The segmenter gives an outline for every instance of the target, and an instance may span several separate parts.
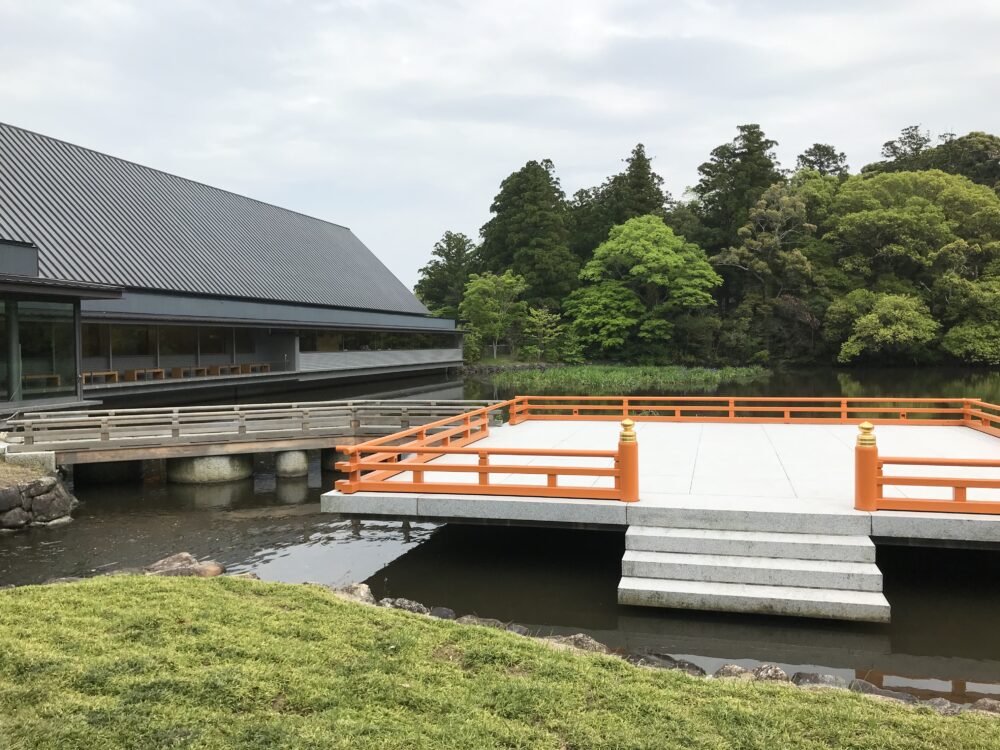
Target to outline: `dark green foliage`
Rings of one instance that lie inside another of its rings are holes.
[[[418,298],[436,315],[442,317],[457,318],[459,308],[469,276],[476,249],[473,241],[464,234],[447,231],[434,247],[431,261],[420,270],[420,277],[414,290]]]
[[[499,274],[509,268],[527,282],[525,300],[530,304],[558,309],[562,300],[575,286],[578,263],[569,249],[568,213],[564,194],[554,173],[554,165],[549,159],[541,162],[531,161],[505,179],[491,206],[493,217],[481,228],[482,244],[480,250],[480,261],[486,271]]]
[[[882,151],[887,160],[870,164],[862,168],[862,173],[869,174],[936,169],[952,174],[962,175],[977,183],[1000,191],[1000,137],[980,131],[974,131],[960,137],[949,134],[941,135],[939,145],[931,147],[929,133],[921,133],[916,125],[905,129],[899,139],[886,143]]]
[[[767,138],[758,124],[738,125],[738,134],[732,142],[717,147],[711,153],[711,159],[698,167],[700,179],[693,189],[699,200],[701,221],[705,229],[700,243],[709,252],[715,252],[738,242],[738,229],[746,223],[747,213],[769,186],[784,179],[773,151],[778,142]]]
[[[883,146],[884,161],[866,166],[859,175],[849,175],[845,155],[829,144],[815,143],[798,156],[796,174],[783,176],[772,152],[776,144],[756,124],[740,125],[736,139],[713,150],[687,200],[671,203],[641,143],[632,152],[623,171],[565,201],[550,162],[532,162],[506,179],[493,205],[494,217],[483,229],[482,265],[499,273],[511,269],[525,278],[524,308],[549,311],[526,328],[523,315],[502,338],[531,358],[578,360],[581,352],[593,360],[653,363],[905,363],[923,361],[1000,365],[1000,137],[982,132],[941,136],[937,145],[919,126],[911,126]],[[431,261],[424,276],[442,270]],[[559,330],[558,345],[545,342]]]
[[[599,187],[577,191],[570,205],[572,224],[571,247],[575,254],[584,262],[588,260],[597,246],[606,240],[612,227],[623,223],[629,219],[649,214],[663,216],[665,208],[670,199],[663,189],[663,178],[652,169],[651,159],[647,156],[644,145],[639,143],[625,161],[626,169],[610,178]]]
[[[815,143],[797,157],[796,169],[800,171],[805,170],[814,171],[823,176],[842,176],[848,173],[849,167],[846,161],[846,154],[837,151],[832,145],[819,143]]]

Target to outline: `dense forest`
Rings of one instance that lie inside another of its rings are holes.
[[[1000,365],[1000,138],[983,132],[933,137],[913,125],[882,146],[883,159],[852,174],[844,155],[830,144],[814,144],[798,156],[794,169],[783,169],[775,159],[775,145],[757,124],[739,125],[735,139],[714,149],[684,199],[672,199],[641,143],[624,160],[624,169],[597,186],[565,196],[551,160],[530,161],[502,181],[477,242],[460,233],[446,232],[421,273],[415,292],[435,314],[459,319],[467,332],[466,356],[470,361],[505,350],[525,360],[711,364],[904,363],[952,362]]]

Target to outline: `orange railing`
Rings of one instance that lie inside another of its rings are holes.
[[[1000,469],[1000,460],[908,457],[883,457],[879,455],[872,424],[867,422],[860,425],[855,454],[855,508],[866,511],[889,510],[1000,514],[1000,500],[968,498],[968,489],[989,489],[1000,490],[1000,478],[968,477],[917,476],[885,475],[886,466],[951,467],[969,469]],[[887,498],[884,491],[886,486],[912,486],[926,488],[946,488],[950,490],[951,499],[931,498]],[[992,432],[991,428],[984,431]]]
[[[346,460],[336,463],[337,469],[347,474],[347,478],[336,482],[336,489],[346,494],[363,491],[442,493],[597,499],[633,502],[638,500],[638,454],[632,422],[626,419],[617,450],[570,450],[523,448],[473,448],[463,447],[489,436],[489,418],[515,406],[515,399],[351,446],[338,446],[337,450],[346,454]],[[608,487],[566,484],[574,478],[611,479]],[[581,459],[580,465],[554,465],[533,463],[547,458]],[[445,456],[475,456],[475,463],[448,463],[441,460]],[[513,481],[510,477],[545,476],[545,485]],[[450,475],[448,481],[428,480],[427,473]],[[496,463],[496,457],[517,457],[519,463]],[[585,465],[584,460],[601,459],[607,466]]]
[[[1000,407],[973,399],[913,398],[767,397],[733,397],[723,396],[667,397],[639,396],[629,397],[589,396],[518,396],[510,402],[510,422],[515,424],[528,420],[617,420],[628,418],[638,421],[761,422],[849,423],[866,420],[876,424],[905,422],[909,424],[966,425],[1000,436]]]

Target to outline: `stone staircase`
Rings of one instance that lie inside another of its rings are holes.
[[[854,517],[844,517],[833,523],[826,514],[712,509],[708,511],[673,509],[664,517],[649,516],[648,525],[631,525],[627,531],[618,599],[621,604],[747,613],[783,615],[888,623],[891,609],[882,592],[882,575],[875,563],[875,545],[856,522]]]

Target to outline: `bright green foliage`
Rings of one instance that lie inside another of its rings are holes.
[[[797,157],[796,169],[816,172],[823,176],[846,176],[849,170],[845,153],[837,151],[832,145],[819,143],[815,143]]]
[[[509,342],[522,323],[528,307],[521,297],[527,287],[525,280],[508,270],[501,275],[491,273],[473,274],[466,285],[464,297],[460,305],[460,315],[484,340],[492,345],[493,355],[496,359],[499,342],[505,339]]]
[[[698,246],[676,235],[659,217],[648,215],[631,219],[611,230],[608,240],[599,246],[580,274],[581,279],[594,285],[577,291],[567,302],[567,310],[573,318],[575,331],[595,354],[607,356],[612,353],[629,358],[661,356],[672,339],[676,318],[715,305],[711,291],[722,282]]]
[[[566,312],[573,322],[573,330],[587,351],[604,358],[632,358],[637,353],[628,350],[628,345],[638,333],[639,326],[647,310],[639,296],[621,281],[604,281],[582,287],[570,294],[565,303]]]
[[[669,196],[663,189],[663,178],[652,169],[651,159],[646,155],[644,146],[640,142],[626,160],[626,169],[610,178],[599,187],[577,191],[570,207],[572,223],[571,248],[582,261],[588,260],[596,247],[607,239],[611,228],[632,218],[649,214],[662,216]]]
[[[942,339],[942,348],[949,353],[965,361],[979,364],[1000,365],[1000,275],[981,281],[971,281],[955,279],[948,286],[948,291],[961,312],[958,323],[947,332]]]
[[[483,336],[477,329],[469,327],[465,332],[463,338],[463,362],[467,365],[472,365],[478,363],[482,358],[484,346]]]
[[[634,218],[612,229],[608,239],[597,248],[591,261],[587,263],[580,274],[582,280],[594,282],[616,279],[637,293],[649,310],[665,305],[668,311],[686,307],[704,307],[714,304],[710,291],[722,281],[712,268],[701,248],[677,235],[658,217],[649,215]]]
[[[565,327],[562,323],[559,315],[550,311],[546,308],[532,308],[528,311],[524,324],[524,342],[521,349],[521,355],[524,359],[553,361],[559,341],[564,335]]]
[[[486,271],[499,274],[507,269],[524,278],[527,284],[525,299],[530,304],[558,309],[564,296],[576,286],[577,260],[569,248],[569,222],[565,197],[554,172],[554,164],[547,159],[541,162],[531,161],[505,179],[491,206],[492,217],[481,229],[480,261]]]
[[[415,287],[416,296],[438,317],[456,318],[470,272],[470,268],[476,249],[473,241],[464,234],[447,231],[442,238],[434,246],[431,261],[420,270],[420,277]]]
[[[882,750],[996,747],[997,719],[970,714],[950,718],[839,690],[809,691],[782,684],[698,679],[677,671],[634,667],[621,658],[563,650],[511,633],[343,601],[321,586],[278,584],[223,578],[109,577],[56,586],[30,586],[0,593],[0,747],[21,750],[395,750],[511,748],[625,748],[647,750],[747,748],[816,749],[878,748]]]
[[[873,293],[867,290],[858,290],[833,303],[827,313],[829,336],[842,340],[837,360],[845,364],[859,358],[883,355],[888,359],[918,361],[926,356],[927,345],[935,339],[941,325],[932,318],[926,305],[918,299],[905,295]]]
[[[710,160],[699,167],[700,180],[693,189],[700,202],[701,221],[705,228],[701,246],[712,252],[738,243],[738,230],[746,221],[747,213],[769,186],[784,179],[780,171],[773,150],[777,142],[767,138],[757,123],[738,126],[738,134],[732,142],[719,146],[712,151]]]

